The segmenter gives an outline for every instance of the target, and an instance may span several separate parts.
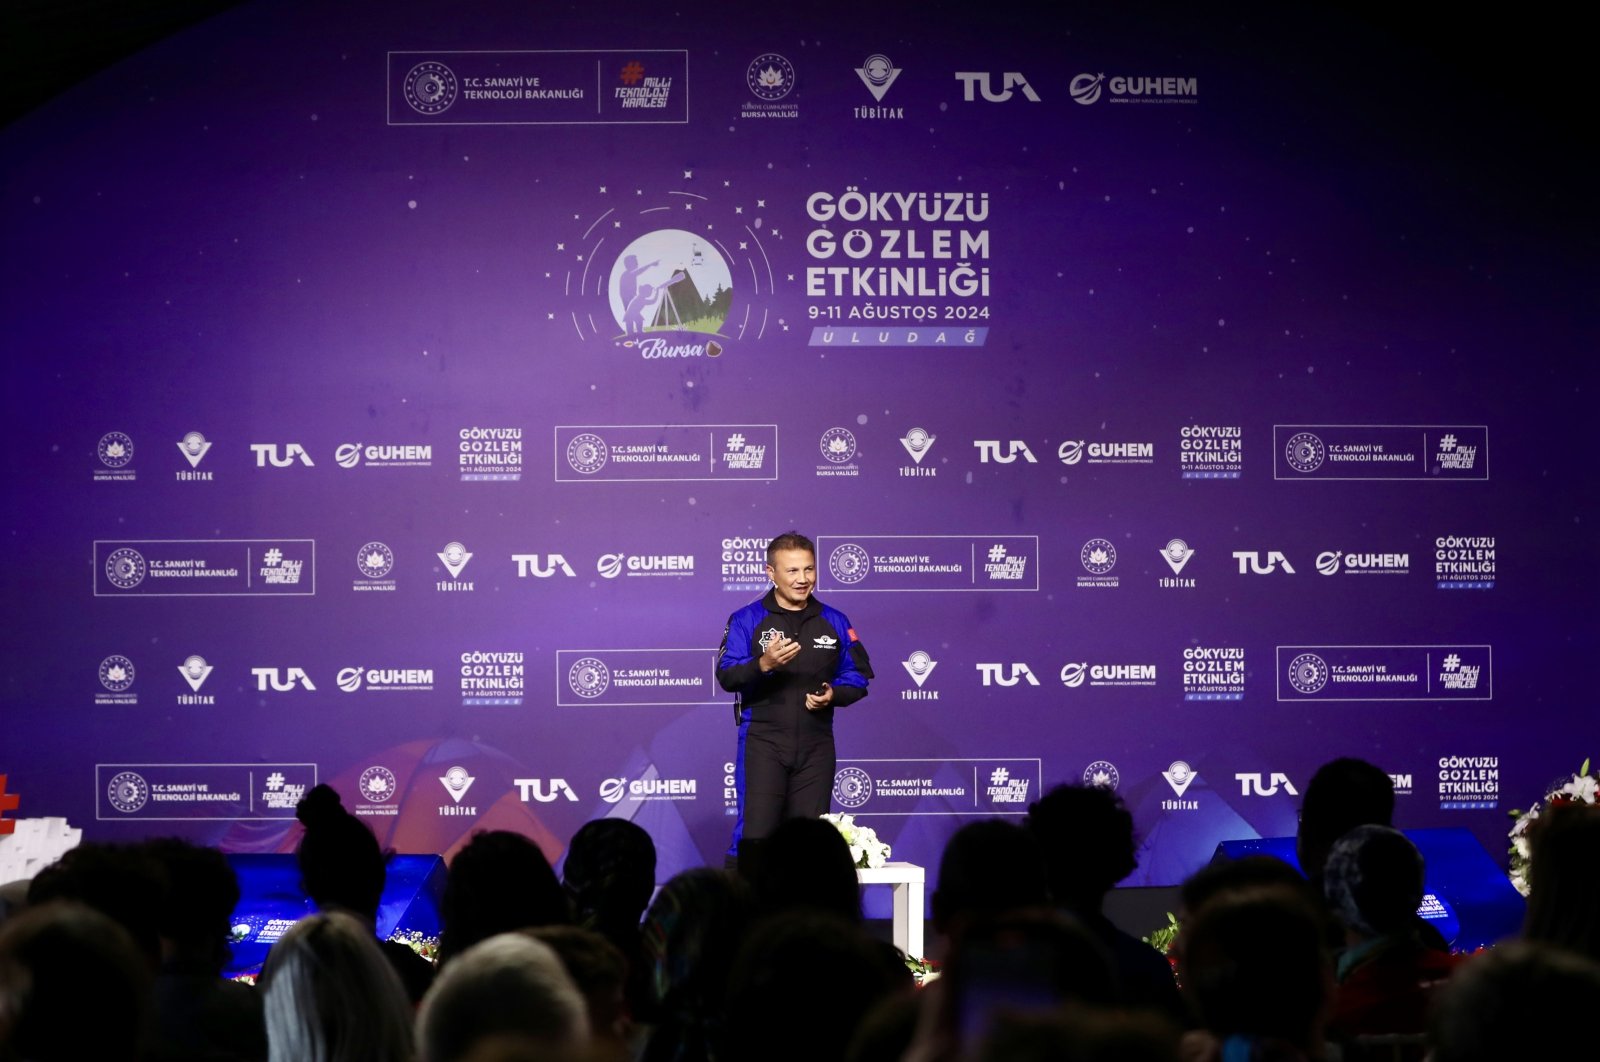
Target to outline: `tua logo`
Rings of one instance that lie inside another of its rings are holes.
[[[1246,796],[1254,795],[1263,796],[1275,795],[1281,787],[1288,795],[1297,796],[1298,792],[1286,775],[1281,773],[1271,773],[1268,785],[1263,786],[1261,773],[1239,773],[1234,776],[1241,784],[1241,795]]]
[[[544,779],[526,779],[521,778],[513,780],[519,791],[520,799],[524,802],[534,801],[548,803],[563,797],[570,802],[577,802],[578,798],[565,780],[560,778],[549,779],[548,785]]]
[[[256,677],[258,691],[265,692],[270,690],[285,692],[298,688],[314,691],[316,687],[305,672],[298,668],[286,668],[286,677],[280,678],[280,668],[252,668],[251,673]]]
[[[1002,442],[998,440],[976,440],[973,445],[978,449],[981,463],[988,463],[992,460],[997,463],[1011,463],[1021,456],[1028,463],[1037,463],[1036,459],[1024,441],[1018,440],[1011,440],[1006,443],[1007,450],[1002,454],[1001,448]]]
[[[983,686],[999,685],[1007,687],[1014,686],[1024,680],[1031,686],[1040,686],[1039,682],[1030,669],[1025,663],[1016,663],[1008,665],[999,663],[977,663],[976,667],[980,674]]]
[[[545,578],[552,577],[558,570],[568,577],[575,577],[575,572],[561,554],[540,555],[534,554],[518,554],[511,557],[518,565],[518,578],[530,577]]]
[[[963,84],[963,97],[966,102],[973,102],[975,98],[975,87],[985,100],[991,102],[1005,102],[1013,96],[1013,89],[1019,89],[1029,102],[1040,102],[1040,98],[1027,82],[1021,73],[1013,72],[1002,73],[1002,89],[997,93],[991,89],[990,73],[986,72],[957,72],[954,77]]]
[[[1294,568],[1281,552],[1273,551],[1267,553],[1265,562],[1263,563],[1258,552],[1250,551],[1235,551],[1232,555],[1238,562],[1239,575],[1251,572],[1258,574],[1271,574],[1281,567],[1286,574],[1295,574]]]
[[[250,444],[250,449],[255,453],[256,467],[266,467],[269,463],[275,467],[289,467],[297,460],[304,466],[313,466],[314,462],[305,450],[298,444],[287,444],[280,458],[278,444],[269,443],[267,444]]]

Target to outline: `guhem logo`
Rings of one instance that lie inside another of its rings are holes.
[[[1070,662],[1062,667],[1059,676],[1064,686],[1071,688],[1080,688],[1087,682],[1090,687],[1154,687],[1157,683],[1157,669],[1155,665],[1103,664],[1089,664],[1085,662]]]
[[[1325,576],[1337,575],[1342,571],[1346,574],[1409,574],[1409,555],[1402,553],[1359,553],[1339,551],[1325,551],[1318,554],[1316,561],[1316,571]]]
[[[579,798],[564,778],[553,778],[548,780],[535,778],[517,778],[512,781],[517,788],[522,802],[551,803],[563,798],[568,802],[578,802]]]
[[[336,448],[335,459],[342,469],[350,469],[360,465],[364,458],[368,467],[431,467],[431,445],[364,445],[360,443],[345,443]]]
[[[1069,94],[1074,101],[1081,105],[1092,105],[1104,98],[1112,104],[1194,104],[1198,93],[1197,79],[1193,77],[1163,76],[1131,76],[1115,75],[1108,78],[1104,73],[1080,73],[1072,78],[1069,84]]]
[[[346,667],[337,672],[336,683],[343,692],[352,693],[361,690],[364,686],[371,692],[400,692],[404,691],[431,692],[433,688],[433,669],[382,668]]]
[[[980,92],[985,102],[1002,103],[1011,99],[1015,91],[1020,92],[1027,101],[1035,103],[1040,102],[1040,98],[1020,72],[1006,72],[1000,75],[1002,87],[996,92],[992,87],[991,74],[987,72],[956,72],[954,76],[962,85],[964,102],[974,102]]]
[[[598,574],[605,579],[615,579],[625,572],[628,577],[688,577],[694,575],[695,559],[692,555],[655,555],[608,553],[599,558],[596,568]]]
[[[1083,463],[1090,465],[1115,465],[1138,464],[1150,465],[1154,463],[1154,448],[1152,443],[1115,443],[1087,442],[1083,440],[1067,440],[1060,444],[1057,451],[1058,457],[1064,465],[1073,466]]]
[[[1273,796],[1281,790],[1291,797],[1299,795],[1297,790],[1287,775],[1273,771],[1268,777],[1267,783],[1263,784],[1261,773],[1236,773],[1234,777],[1240,784],[1241,796]]]
[[[624,777],[613,777],[602,781],[598,793],[605,802],[615,804],[621,802],[625,796],[633,801],[684,800],[693,800],[697,798],[697,784],[695,779],[672,779],[653,777],[629,780]]]
[[[832,793],[835,802],[842,807],[849,809],[859,808],[871,798],[873,790],[872,778],[864,771],[855,767],[846,767],[836,772]]]

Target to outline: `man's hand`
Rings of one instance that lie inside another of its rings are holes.
[[[815,711],[830,707],[833,701],[834,691],[831,684],[823,683],[820,692],[807,694],[805,701],[808,710]]]
[[[787,664],[800,652],[801,644],[784,636],[769,643],[759,659],[760,669],[764,672],[774,671]]]

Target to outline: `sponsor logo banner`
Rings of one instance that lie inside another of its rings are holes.
[[[818,589],[823,592],[872,591],[1038,591],[1039,536],[998,535],[984,536],[900,535],[834,536],[818,536]]]
[[[770,425],[640,425],[558,426],[554,429],[555,481],[562,482],[636,480],[667,481],[748,480],[777,480],[777,426]]]
[[[1416,646],[1379,645],[1375,646],[1277,646],[1277,701],[1307,701],[1492,700],[1492,647],[1484,645]]]
[[[500,51],[397,51],[388,53],[388,125],[684,124],[688,121],[687,50],[646,49],[642,50]]]
[[[203,540],[95,540],[94,545],[94,596],[196,596],[315,595],[315,541],[310,539],[207,539]]]
[[[1028,803],[1039,798],[1043,781],[1042,760],[1035,758],[958,758],[950,759],[841,759],[834,779],[833,796],[835,807],[860,815],[911,816],[967,815],[1025,815]]]
[[[318,782],[317,764],[211,763],[203,764],[96,764],[96,820],[140,819],[150,821],[213,820],[294,820],[295,804]]]
[[[722,691],[715,679],[716,650],[688,649],[557,650],[556,705],[572,707],[674,705],[731,703],[733,696]]]
[[[1273,429],[1274,478],[1280,480],[1488,480],[1487,426],[1399,425],[1275,425]]]

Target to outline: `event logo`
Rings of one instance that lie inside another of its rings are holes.
[[[550,803],[562,798],[569,802],[578,802],[579,798],[564,778],[555,777],[548,780],[536,778],[518,778],[513,780],[513,784],[518,788],[520,800],[525,803],[531,802]]]
[[[1444,756],[1438,760],[1438,778],[1440,809],[1445,810],[1484,810],[1497,808],[1499,791],[1499,756]]]
[[[105,566],[105,570],[108,581],[118,589],[132,589],[143,581],[147,573],[147,564],[142,554],[136,549],[126,547],[116,549],[108,556]]]
[[[392,551],[383,542],[373,541],[365,544],[357,553],[356,561],[358,569],[362,575],[368,579],[383,579],[394,567],[394,557]]]
[[[654,230],[635,239],[625,247],[611,268],[607,290],[612,314],[622,333],[617,338],[618,345],[637,349],[644,360],[719,357],[723,346],[706,336],[721,336],[733,300],[733,281],[728,265],[713,240],[678,228]]]
[[[1449,535],[1438,537],[1435,542],[1435,562],[1436,584],[1439,589],[1459,589],[1488,590],[1494,588],[1496,573],[1496,538],[1492,536],[1468,536]]]
[[[1102,99],[1103,89],[1110,94],[1105,96],[1108,103],[1116,104],[1195,104],[1198,92],[1197,79],[1192,77],[1162,76],[1107,76],[1103,73],[1080,73],[1072,78],[1069,84],[1070,97],[1080,105],[1090,106]]]
[[[524,654],[520,651],[499,652],[469,651],[460,655],[460,677],[463,706],[518,706],[522,705],[525,683],[525,667]]]
[[[1178,798],[1183,798],[1188,787],[1199,777],[1185,761],[1173,761],[1162,775]]]
[[[566,450],[566,458],[569,465],[574,471],[584,475],[591,475],[601,470],[608,460],[609,452],[607,445],[600,436],[590,433],[576,435],[569,443]]]
[[[212,480],[212,472],[198,472],[198,466],[212,445],[200,432],[189,432],[176,444],[189,466],[188,470],[177,470],[176,477],[179,481]]]
[[[270,690],[278,692],[288,692],[298,688],[313,692],[317,688],[303,669],[295,667],[284,669],[264,667],[250,669],[256,679],[258,692],[266,692]]]
[[[1037,459],[1023,440],[1007,440],[1005,451],[1002,453],[1000,440],[975,440],[973,444],[978,450],[980,463],[988,463],[992,460],[996,463],[1009,464],[1021,457],[1029,464],[1037,463]]]
[[[1011,99],[1015,91],[1020,91],[1027,101],[1035,103],[1040,102],[1040,98],[1020,72],[1006,72],[1002,74],[1001,89],[997,92],[991,87],[991,75],[987,72],[956,72],[954,76],[963,85],[963,98],[965,102],[975,102],[977,92],[988,102],[1001,103]]]
[[[460,480],[464,482],[503,481],[519,481],[521,476],[523,445],[521,428],[492,428],[471,427],[459,429],[458,462]]]
[[[1301,693],[1309,695],[1317,693],[1326,686],[1329,676],[1329,669],[1325,660],[1319,655],[1312,653],[1304,653],[1296,656],[1289,662],[1288,679],[1292,687]]]
[[[361,797],[372,803],[386,803],[396,796],[398,788],[396,776],[386,767],[374,765],[364,770],[358,780],[358,789]]]
[[[860,807],[871,798],[873,790],[872,778],[864,771],[855,767],[846,767],[836,772],[832,793],[834,801],[842,807],[852,809]]]
[[[1024,680],[1028,685],[1038,687],[1040,683],[1027,664],[1018,662],[1009,664],[995,663],[980,663],[974,664],[981,677],[981,684],[986,687],[993,685],[1008,687],[1015,686]]]
[[[841,584],[854,585],[866,578],[872,568],[868,552],[857,544],[847,543],[835,548],[830,555],[829,562],[830,574]]]
[[[450,68],[435,60],[416,64],[407,74],[403,83],[403,93],[407,103],[420,114],[428,116],[436,115],[448,110],[458,97],[459,88],[456,76]]]
[[[150,790],[146,779],[140,774],[130,771],[123,771],[113,776],[107,788],[107,799],[114,809],[125,814],[132,814],[142,809],[149,799]]]
[[[725,538],[721,540],[721,574],[723,590],[745,592],[765,589],[768,584],[764,571],[767,539],[748,536]]]
[[[214,669],[212,665],[208,664],[204,657],[197,655],[191,655],[177,668],[184,679],[194,693],[198,693],[205,682]],[[184,702],[184,698],[180,698],[180,703]]]
[[[1184,426],[1180,431],[1179,455],[1182,478],[1203,480],[1224,479],[1239,479],[1242,475],[1242,428],[1238,426],[1194,424]]]
[[[604,693],[612,681],[609,670],[602,661],[593,657],[583,657],[576,661],[568,670],[568,683],[573,692],[582,697],[589,699],[597,697]]]
[[[459,805],[465,795],[475,781],[475,777],[469,774],[463,766],[453,765],[438,779],[450,796],[453,803]]]
[[[100,664],[98,670],[99,681],[105,689],[115,694],[125,693],[134,683],[136,672],[133,664],[126,656],[112,655],[104,659]]]
[[[263,468],[269,465],[280,468],[291,467],[297,460],[302,466],[313,467],[314,461],[301,445],[294,443],[286,444],[280,455],[278,443],[252,443],[249,448],[255,453],[256,467]]]
[[[1085,543],[1080,550],[1080,562],[1089,575],[1077,577],[1077,586],[1081,588],[1116,588],[1119,584],[1119,577],[1109,574],[1115,566],[1117,559],[1116,549],[1110,541],[1102,538],[1094,538]]]
[[[446,544],[443,550],[435,554],[447,571],[449,579],[436,582],[436,590],[447,592],[465,592],[474,590],[474,582],[460,580],[461,573],[474,555],[461,543],[453,541]]]
[[[1240,784],[1241,796],[1273,796],[1281,790],[1292,797],[1300,794],[1286,774],[1274,772],[1270,774],[1267,784],[1263,784],[1261,773],[1236,773],[1234,777]]]
[[[1182,650],[1184,697],[1185,701],[1242,701],[1244,695],[1245,667],[1244,649],[1239,647],[1220,647],[1194,646]]]
[[[902,665],[915,684],[915,690],[901,690],[901,699],[938,699],[938,690],[924,690],[924,685],[937,665],[937,661],[933,660],[927,652],[918,650],[911,653],[907,659],[902,661]]]
[[[1088,765],[1083,772],[1082,777],[1083,783],[1087,786],[1115,791],[1120,783],[1120,775],[1116,767],[1108,761],[1097,760]]]
[[[987,795],[991,802],[1005,804],[1027,804],[1031,780],[1025,777],[1013,778],[1009,769],[1005,767],[996,767],[989,773]]]
[[[535,554],[514,554],[510,557],[517,565],[518,578],[533,577],[543,579],[553,577],[559,570],[565,577],[575,577],[575,572],[563,556],[557,552],[545,555]]]
[[[937,468],[933,466],[922,467],[922,461],[936,440],[936,436],[919,427],[915,427],[899,440],[915,464],[908,466],[901,466],[899,472],[902,477],[931,477],[937,475]]]
[[[1241,575],[1252,573],[1259,575],[1271,574],[1281,568],[1284,573],[1290,575],[1296,574],[1294,569],[1282,552],[1271,551],[1266,554],[1266,560],[1262,562],[1260,553],[1253,551],[1234,551],[1232,555],[1238,563],[1238,570]]]
[[[1285,460],[1293,470],[1303,473],[1313,472],[1322,466],[1326,457],[1326,448],[1322,440],[1315,434],[1308,432],[1303,432],[1292,435],[1285,446]]]

